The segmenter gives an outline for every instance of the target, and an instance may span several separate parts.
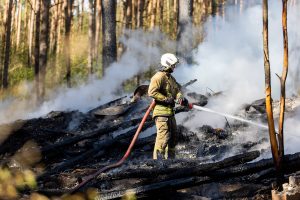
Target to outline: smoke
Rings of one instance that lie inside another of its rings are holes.
[[[205,41],[198,46],[193,52],[193,57],[195,64],[188,66],[181,65],[175,73],[175,77],[181,82],[197,78],[197,82],[188,88],[199,93],[205,94],[208,87],[216,92],[223,91],[225,95],[209,100],[207,107],[217,111],[232,114],[236,114],[243,104],[251,102],[265,97],[265,90],[262,33],[262,7],[260,3],[249,7],[241,13],[232,8],[227,8],[228,15],[225,20],[216,17],[209,20],[206,26],[206,36]],[[280,82],[276,75],[281,75],[282,71],[283,55],[283,43],[281,13],[282,6],[280,1],[270,1],[269,6],[269,42],[272,80],[272,96],[273,100],[278,100],[280,93]],[[289,45],[290,56],[289,59],[289,71],[286,84],[286,89],[287,97],[290,97],[298,92],[300,87],[299,80],[299,63],[300,43],[299,39],[300,31],[300,27],[295,25],[300,16],[299,11],[300,5],[299,4],[288,8],[288,23]],[[185,121],[186,114],[177,115],[178,123],[182,123],[186,126],[194,128],[207,124],[216,127],[224,127],[226,121],[224,117],[202,112],[195,111],[194,118]],[[286,126],[286,132],[294,131],[299,128],[295,127],[295,123],[299,123],[299,118],[287,119]],[[293,140],[287,133],[286,142]],[[253,137],[249,136],[248,140],[253,141]],[[300,137],[300,132],[295,136]],[[265,134],[268,137],[267,131]]]
[[[9,99],[0,105],[0,110],[2,114],[0,118],[0,123],[9,122],[21,118],[23,119],[37,117],[47,114],[51,111],[60,110],[79,110],[84,112],[90,109],[100,105],[115,98],[120,95],[120,89],[123,82],[133,77],[139,73],[145,72],[154,66],[158,66],[161,54],[175,48],[175,43],[171,41],[165,36],[157,30],[150,32],[145,32],[141,30],[129,31],[131,30],[126,30],[120,41],[126,50],[117,62],[111,64],[105,72],[105,76],[101,80],[91,77],[88,82],[70,89],[65,87],[60,88],[51,93],[50,98],[46,101],[38,108],[34,108],[34,105],[31,104],[32,100]],[[22,85],[32,90],[31,84],[27,83]]]

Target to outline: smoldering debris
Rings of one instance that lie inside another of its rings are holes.
[[[101,174],[84,187],[81,192],[91,187],[96,188],[102,194],[101,198],[108,199],[118,198],[126,194],[129,189],[135,192],[136,197],[148,197],[159,196],[157,191],[168,191],[172,195],[178,196],[182,199],[188,199],[192,196],[203,196],[210,197],[211,193],[203,189],[210,185],[215,191],[214,196],[219,199],[232,195],[239,197],[253,197],[259,195],[269,197],[271,184],[275,179],[272,159],[261,160],[257,158],[271,157],[267,131],[236,121],[230,121],[222,127],[215,127],[207,125],[196,125],[192,128],[183,124],[178,125],[179,140],[176,149],[176,160],[155,161],[151,159],[155,137],[154,133],[138,140],[128,160],[123,166]],[[0,148],[1,165],[13,169],[29,169],[35,173],[39,192],[50,196],[68,192],[88,176],[107,164],[118,161],[123,155],[127,148],[145,111],[150,103],[150,98],[140,96],[138,101],[132,101],[123,97],[111,101],[85,113],[77,111],[61,112],[52,112],[43,117],[29,120],[18,121],[0,126],[4,131],[10,126],[10,134],[3,139]],[[240,108],[238,114],[253,120],[264,120],[263,101],[256,101]],[[28,162],[24,165],[11,164],[21,162],[19,158],[30,157],[27,153],[20,153],[29,143],[34,143],[34,152],[35,157],[34,162]],[[289,173],[298,172],[299,168],[300,156],[297,154],[285,156],[289,161]],[[191,102],[203,105],[203,99],[208,102],[215,96],[206,96],[195,93],[189,96]],[[297,103],[300,98],[294,98],[287,101],[290,106],[287,116],[292,116],[298,109]],[[177,113],[184,113],[186,120],[195,117],[194,112],[180,106],[175,108]],[[155,125],[150,116],[146,121],[143,131]],[[186,195],[180,191],[184,188],[188,188]],[[103,112],[108,109],[115,110],[119,112]],[[236,189],[232,190],[232,183],[236,184]],[[26,195],[25,189],[20,195]],[[277,101],[273,102],[276,110]],[[239,192],[246,189],[247,193]],[[219,187],[213,187],[216,183]],[[259,191],[253,189],[262,188]]]

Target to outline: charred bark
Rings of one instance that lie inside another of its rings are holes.
[[[269,54],[268,33],[268,0],[263,0],[263,39],[264,59],[265,80],[265,93],[266,109],[268,122],[269,130],[269,134],[271,146],[272,154],[274,161],[275,166],[276,165],[277,169],[280,169],[281,164],[278,152],[278,145],[276,137],[275,128],[274,124],[273,111],[271,99],[271,82],[270,69]]]
[[[116,36],[116,0],[102,0],[102,17],[103,21],[102,25],[103,37],[102,42],[103,40],[103,46],[102,55],[103,53],[102,65],[103,75],[106,68],[117,59],[117,55]]]

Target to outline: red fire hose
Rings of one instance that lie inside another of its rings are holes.
[[[77,191],[82,187],[101,173],[109,169],[115,168],[123,164],[124,162],[128,157],[140,133],[145,122],[151,111],[154,107],[155,105],[155,101],[153,100],[145,114],[140,124],[139,125],[137,130],[126,152],[122,158],[121,160],[120,160],[116,163],[106,166],[102,168],[96,172],[86,177],[87,178],[83,181],[72,190],[71,193],[73,193]]]

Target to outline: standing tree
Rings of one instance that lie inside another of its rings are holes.
[[[5,90],[8,86],[8,74],[10,55],[10,51],[11,43],[10,45],[11,32],[12,12],[13,4],[13,0],[8,0],[6,6],[6,12],[5,31],[5,39],[2,41],[5,41],[4,60],[3,70],[2,85]]]
[[[266,98],[265,96],[266,108],[267,115],[269,130],[269,134],[271,146],[272,155],[274,160],[275,165],[277,170],[280,170],[281,166],[281,164],[278,153],[278,145],[276,137],[273,114],[272,102],[271,93],[271,83],[270,68],[269,55],[268,34],[268,0],[263,0],[263,45],[264,59],[265,81],[265,92]]]
[[[102,52],[103,56],[102,63],[102,73],[104,76],[104,72],[107,67],[117,59],[116,37],[116,0],[102,0],[102,18],[103,20],[102,25],[102,29],[103,35],[102,33],[103,39],[102,37],[103,44],[103,48]]]
[[[36,19],[35,24],[35,39],[34,54],[35,62],[34,66],[35,82],[35,88],[36,98],[37,102],[40,101],[40,83],[40,76],[39,57],[40,35],[40,0],[35,0]]]
[[[28,65],[30,66],[32,62],[32,54],[33,56],[32,51],[33,43],[34,23],[35,13],[36,15],[35,10],[37,9],[33,7],[36,5],[36,0],[34,0],[32,4],[30,0],[30,5],[32,6],[31,9],[30,17],[28,21],[28,33],[27,38],[28,36],[27,40],[28,44],[28,53],[27,57],[28,61]]]
[[[22,1],[20,0],[18,3],[18,11],[17,18],[16,22],[17,20],[16,26],[17,24],[17,30],[16,28],[17,33],[16,44],[16,49],[19,49],[20,43],[21,33],[22,17]]]
[[[287,0],[282,0],[282,5],[283,3],[282,10],[282,19],[283,39],[284,52],[283,59],[283,66],[282,77],[279,77],[281,86],[280,107],[279,127],[278,133],[279,147],[279,156],[281,160],[283,160],[284,154],[284,136],[283,132],[284,126],[284,122],[285,102],[285,84],[287,76],[288,70],[288,42],[287,23]]]
[[[70,49],[70,36],[71,28],[72,14],[73,0],[65,0],[64,5],[64,11],[65,27],[65,31],[64,56],[66,68],[66,74],[67,86],[70,87],[71,87],[71,68]]]
[[[88,61],[88,68],[89,74],[92,74],[93,72],[94,59],[95,51],[95,15],[96,11],[95,6],[96,4],[95,0],[89,0],[89,11],[90,9],[89,16],[89,44]]]
[[[40,39],[39,58],[40,78],[40,84],[41,88],[40,93],[41,101],[43,101],[45,94],[46,84],[45,86],[46,78],[46,74],[47,56],[49,44],[49,17],[50,1],[48,0],[41,0],[41,20]]]
[[[96,11],[96,23],[95,40],[95,58],[94,58],[97,64],[98,64],[99,56],[100,48],[99,50],[100,44],[100,38],[101,28],[102,18],[102,14],[101,1],[103,0],[97,0],[96,9],[97,13]]]
[[[138,0],[138,4],[137,15],[137,28],[142,28],[143,26],[143,15],[145,0]]]
[[[153,30],[155,26],[156,12],[157,0],[152,0],[151,2],[150,0],[151,8],[151,17],[150,26],[150,30]]]

